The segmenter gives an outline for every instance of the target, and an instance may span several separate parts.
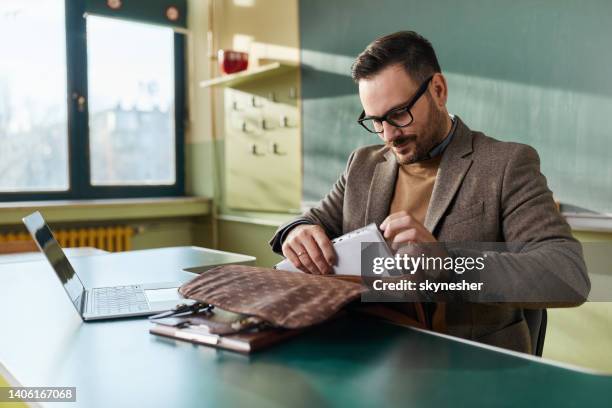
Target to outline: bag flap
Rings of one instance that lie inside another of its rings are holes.
[[[224,310],[258,317],[276,326],[291,329],[304,328],[325,321],[339,311],[343,306],[359,297],[366,289],[359,283],[330,278],[325,276],[314,275],[241,265],[224,265],[207,271],[180,287],[179,292],[185,297],[222,308]]]

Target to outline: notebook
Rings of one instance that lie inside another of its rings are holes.
[[[152,320],[156,324],[149,330],[151,334],[188,342],[244,353],[250,353],[267,347],[294,336],[302,332],[304,330],[295,330],[265,327],[237,332],[233,332],[232,325],[241,322],[246,316],[242,314],[234,313],[215,308],[212,312],[193,314],[186,316]]]
[[[362,228],[353,231],[337,238],[332,241],[337,257],[337,263],[333,268],[335,275],[342,275],[361,276],[361,259],[362,251],[368,251],[367,258],[380,257],[393,257],[392,252],[381,233],[376,224],[372,223]],[[275,269],[297,272],[301,272],[287,259],[286,259],[275,265]]]

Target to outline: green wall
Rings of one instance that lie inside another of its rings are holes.
[[[279,262],[282,258],[272,252],[268,243],[277,228],[276,226],[263,225],[246,222],[236,221],[218,220],[219,234],[219,249],[254,256],[257,258],[256,266],[270,267]]]
[[[361,110],[356,87],[350,79],[350,66],[355,57],[375,38],[399,30],[416,30],[432,42],[449,85],[448,111],[460,116],[470,127],[502,140],[529,143],[539,152],[543,171],[556,198],[563,203],[598,212],[612,212],[612,162],[609,158],[612,147],[608,119],[612,110],[612,81],[609,73],[612,62],[612,48],[609,44],[612,33],[612,2],[605,0],[576,1],[572,0],[465,0],[460,2],[451,0],[422,1],[412,0],[300,0],[300,28],[302,71],[304,172],[304,194],[307,201],[320,199],[344,168],[349,152],[360,145],[380,143],[377,139],[361,129],[355,122]]]

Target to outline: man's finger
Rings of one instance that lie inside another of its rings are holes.
[[[314,274],[320,274],[320,273],[317,267],[310,258],[307,251],[305,249],[304,251],[299,253],[298,257],[303,266],[303,271],[307,273]]]
[[[417,223],[412,216],[408,215],[392,220],[388,223],[384,231],[384,237],[388,239],[393,239],[396,234],[404,230],[411,228],[415,228]]]
[[[322,252],[317,243],[311,235],[309,239],[305,239],[302,243],[306,250],[311,261],[315,264],[319,274],[325,274],[329,272],[330,267],[324,257]]]
[[[305,267],[298,256],[296,252],[289,245],[282,251],[285,256],[295,267],[303,272],[307,272]]]
[[[391,245],[394,250],[398,249],[402,246],[408,243],[413,243],[418,242],[418,232],[416,228],[411,228],[400,232],[394,237]]]
[[[307,249],[306,248],[305,243],[311,241],[310,234],[299,234],[293,241],[291,247],[294,252],[302,265],[301,270],[307,273],[314,274],[319,274],[319,270],[310,257]]]
[[[380,224],[380,229],[385,229],[390,221],[400,218],[404,216],[409,215],[406,211],[400,211],[391,214],[386,217],[384,221]]]
[[[336,262],[336,255],[335,251],[331,242],[327,236],[323,231],[318,231],[313,234],[314,239],[322,251],[325,259],[330,266],[334,265]]]

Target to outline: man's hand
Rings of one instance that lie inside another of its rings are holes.
[[[298,225],[290,231],[282,246],[282,252],[293,264],[297,268],[307,273],[316,274],[330,274],[333,272],[332,267],[336,261],[336,256],[335,251],[330,240],[321,226],[317,225]]]
[[[384,234],[384,238],[390,243],[391,247],[395,250],[408,243],[433,243],[438,242],[434,236],[419,222],[406,211],[401,211],[389,215],[381,224],[380,227]]]
[[[393,250],[397,251],[397,254],[406,255],[413,257],[422,256],[444,258],[449,256],[448,252],[443,244],[438,244],[437,240],[424,226],[405,211],[401,211],[390,215],[384,220],[380,227],[384,234],[385,239],[390,243]],[[445,270],[427,269],[426,274],[408,275],[413,281],[421,281],[427,278],[432,278],[442,281],[449,281],[451,278],[451,273]]]

